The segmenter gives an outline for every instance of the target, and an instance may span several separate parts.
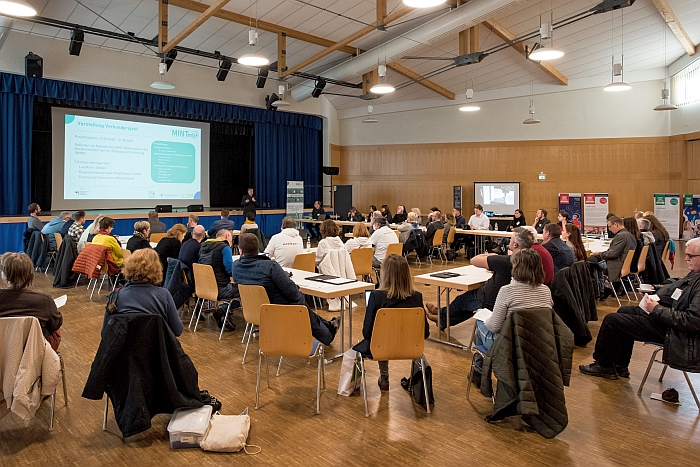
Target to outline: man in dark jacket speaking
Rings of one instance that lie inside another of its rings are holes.
[[[643,308],[630,306],[621,307],[617,313],[607,315],[602,323],[596,343],[594,355],[595,362],[589,365],[581,365],[579,368],[584,374],[612,379],[620,377],[629,377],[628,365],[631,358],[634,341],[650,341],[664,344],[664,361],[674,368],[685,371],[700,372],[700,237],[687,241],[685,259],[691,271],[683,278],[658,290],[659,301],[644,299]]]
[[[266,256],[258,254],[258,239],[253,233],[245,233],[240,236],[239,245],[241,256],[238,261],[233,262],[232,275],[235,282],[234,286],[238,293],[238,285],[260,285],[264,287],[271,304],[284,304],[306,305],[305,299],[298,287],[280,265]],[[340,317],[335,317],[329,322],[308,309],[313,337],[325,345],[329,345],[333,340],[339,327]]]

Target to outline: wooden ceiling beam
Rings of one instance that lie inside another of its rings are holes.
[[[367,94],[371,92],[370,90],[374,85],[378,83],[378,71],[376,68],[364,74],[363,73],[362,84],[362,89],[363,95]]]
[[[474,53],[479,51],[480,35],[480,25],[475,25],[465,30],[459,31],[459,56]]]
[[[455,100],[455,94],[449,90],[429,80],[400,64],[395,62],[387,63],[387,67],[408,78],[438,94],[451,100]]]
[[[363,28],[331,46],[294,66],[290,68],[285,72],[281,73],[279,77],[286,77],[300,70],[334,52],[339,50],[343,47],[347,46],[349,43],[359,39],[376,30],[377,26],[384,24],[388,24],[412,12],[414,8],[405,7],[398,11],[382,18]]]
[[[207,20],[224,7],[231,0],[218,0],[203,12],[188,25],[178,34],[163,47],[162,53],[166,53],[172,49],[193,32]]]
[[[380,23],[381,25],[381,23],[387,15],[387,0],[376,0],[376,21]]]
[[[247,26],[252,22],[257,24],[258,29],[278,34],[285,33],[287,37],[299,40],[324,47],[332,47],[337,42],[291,29],[287,28],[264,21],[255,19],[248,16],[221,9],[212,16],[222,19]],[[170,6],[174,6],[202,13],[208,9],[209,5],[192,0],[161,0],[170,4]],[[337,50],[353,55],[357,54],[357,49],[349,46],[344,46]]]
[[[516,43],[512,42],[517,38],[513,34],[494,19],[492,18],[484,21],[482,24],[503,40],[508,43],[517,51],[526,58],[525,45],[521,42]],[[554,79],[560,84],[565,86],[568,85],[568,78],[547,62],[537,62],[533,61],[533,63]]]
[[[164,47],[168,41],[168,0],[160,0],[158,6],[158,51],[160,54],[164,53]]]
[[[674,34],[685,50],[687,54],[693,56],[696,52],[696,47],[684,29],[671,7],[666,0],[652,0],[652,2],[655,6],[668,26]]]

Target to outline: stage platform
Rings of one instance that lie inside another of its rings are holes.
[[[0,253],[23,251],[23,235],[27,228],[27,216],[0,217]],[[133,226],[136,221],[148,219],[148,209],[134,209],[130,210],[122,210],[86,211],[86,227],[90,224],[98,214],[107,215],[115,220],[114,233],[118,235],[129,236],[133,234]],[[195,214],[199,216],[199,224],[209,229],[215,220],[220,219],[220,210],[208,210],[191,213],[184,210],[179,212],[165,213],[159,213],[159,219],[169,228],[178,223],[186,225],[190,214]],[[287,212],[282,209],[257,210],[256,221],[265,236],[269,237],[280,231],[282,220]],[[234,221],[236,228],[240,227],[244,221],[242,210],[230,211],[229,218]],[[39,216],[40,220],[45,224],[61,212],[53,211]],[[304,213],[310,213],[312,209],[307,209]]]

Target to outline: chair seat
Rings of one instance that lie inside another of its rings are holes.
[[[312,348],[310,353],[310,357],[313,357],[316,353],[320,344],[320,343],[318,340],[314,339],[312,343]]]
[[[475,345],[473,348],[473,349],[482,354],[486,354],[488,353],[488,349],[485,346],[481,345]]]
[[[652,345],[660,347],[663,347],[664,345],[665,344],[651,341],[646,341],[645,340],[644,345]]]

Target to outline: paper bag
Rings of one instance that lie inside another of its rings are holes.
[[[344,396],[350,396],[361,386],[361,372],[359,368],[355,363],[357,359],[357,351],[350,349],[343,354],[342,366],[341,366],[338,390],[337,394]]]

